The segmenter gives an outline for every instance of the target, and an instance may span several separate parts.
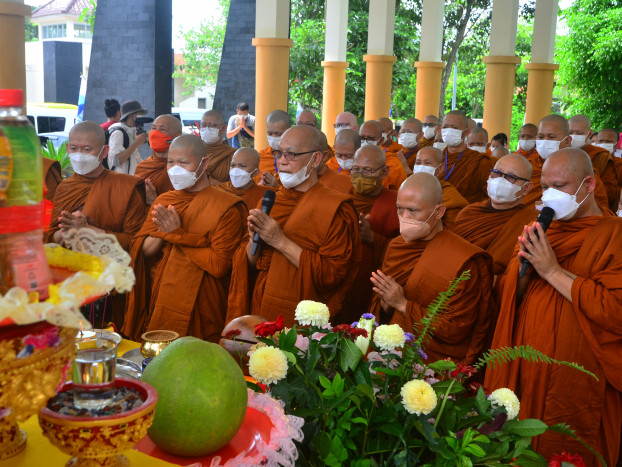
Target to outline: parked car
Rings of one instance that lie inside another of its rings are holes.
[[[27,116],[33,125],[43,144],[50,140],[56,149],[67,141],[69,132],[76,122],[78,109],[77,105],[56,103],[27,104]]]

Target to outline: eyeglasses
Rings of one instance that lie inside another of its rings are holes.
[[[334,126],[334,128],[350,128],[350,124],[348,123],[335,123]]]
[[[214,124],[208,123],[206,124],[201,124],[201,128],[218,129],[219,129],[225,125],[219,124]]]
[[[358,167],[353,167],[350,171],[351,175],[360,175],[371,176],[376,172],[381,169],[385,168],[385,164],[375,169],[372,169],[367,167],[362,169]]]
[[[529,182],[530,180],[511,174],[504,173],[496,169],[491,169],[490,172],[490,177],[494,179],[495,178],[503,177],[504,178],[511,183],[514,184],[519,180],[522,180],[526,182]]]
[[[290,152],[283,152],[279,150],[274,150],[273,149],[272,154],[275,160],[278,161],[282,156],[288,161],[292,161],[298,156],[311,153],[320,152],[319,150],[314,150],[296,153]]]

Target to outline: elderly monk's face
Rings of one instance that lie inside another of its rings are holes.
[[[382,132],[380,126],[369,123],[365,123],[360,127],[359,135],[362,141],[367,141],[371,143],[379,143],[382,138]]]
[[[161,117],[156,118],[152,125],[152,130],[154,129],[163,133],[168,136],[173,138],[180,135],[181,133],[177,131],[174,126],[174,122],[171,121],[171,117],[159,116]]]
[[[434,167],[436,168],[440,166],[441,162],[437,160],[433,152],[428,150],[420,150],[417,155],[415,165],[421,165],[430,167]]]
[[[305,168],[309,163],[309,168],[317,168],[321,162],[322,158],[322,149],[318,147],[311,147],[309,143],[302,140],[300,133],[292,130],[283,136],[279,144],[279,149],[283,154],[279,156],[275,156],[279,172],[289,173],[293,174]],[[293,156],[292,160],[288,160],[287,154],[298,154]]]
[[[375,155],[374,152],[365,150],[364,148],[358,150],[355,156],[352,168],[350,172],[353,176],[362,175],[368,178],[373,178],[376,182],[377,187],[381,185],[382,181],[388,174],[389,169],[384,162]]]
[[[226,124],[220,123],[218,118],[212,114],[207,116],[203,116],[201,122],[201,128],[217,128],[219,131],[219,137],[222,138],[225,133],[226,128]]]
[[[404,188],[399,190],[397,197],[397,210],[398,216],[424,221],[430,218],[437,205],[433,205],[423,196],[423,192],[421,188],[415,186],[415,187]]]
[[[537,135],[537,130],[533,128],[529,127],[525,128],[521,128],[520,132],[519,133],[519,139],[522,140],[535,140]]]
[[[590,133],[591,135],[591,130],[586,123],[574,120],[569,120],[569,135],[585,135],[589,138]]]
[[[411,133],[417,135],[417,140],[418,142],[420,138],[423,135],[422,130],[419,129],[416,123],[412,122],[404,122],[402,125],[398,134],[399,135]]]
[[[347,114],[340,114],[337,118],[334,125],[335,128],[339,128],[339,127],[352,129],[353,130],[357,130],[357,123],[354,117]]]
[[[95,134],[90,132],[79,132],[73,131],[70,136],[67,143],[67,153],[79,153],[90,154],[95,156],[99,156],[100,161],[107,155],[107,151],[103,150],[103,146],[97,143],[97,138]]]
[[[353,144],[341,144],[335,143],[334,148],[335,156],[340,159],[345,160],[351,159],[354,157],[356,150]]]
[[[481,133],[470,133],[468,137],[467,138],[467,145],[470,147],[474,146],[477,147],[486,147],[488,143],[487,139],[484,133],[480,132]]]
[[[504,178],[511,183],[517,186],[522,186],[521,190],[516,195],[517,198],[523,196],[531,186],[528,186],[530,181],[527,177],[529,175],[524,171],[524,167],[518,161],[511,158],[501,158],[495,165],[494,169],[506,175]],[[494,178],[500,174],[492,172],[490,178]]]
[[[618,136],[616,133],[608,131],[600,131],[597,135],[596,141],[594,141],[598,144],[606,143],[613,144],[617,144],[618,140]]]
[[[311,113],[303,112],[301,112],[298,117],[296,121],[296,125],[306,125],[315,128],[317,127],[316,123],[316,119],[314,117]]]
[[[273,123],[268,122],[267,125],[267,136],[274,137],[281,137],[283,134],[289,127],[285,122]]]
[[[560,141],[560,149],[570,146],[569,138],[564,132],[562,128],[556,122],[552,121],[545,122],[541,122],[539,128],[537,136],[537,140],[551,140]]]
[[[567,163],[566,159],[558,160],[553,163],[546,164],[542,171],[541,180],[542,191],[553,188],[571,195],[576,195],[576,199],[577,203],[581,203],[593,189],[590,189],[590,184],[584,182],[583,179],[577,179],[575,175],[566,168]],[[593,177],[588,177],[593,181]]]
[[[202,163],[204,159],[199,156],[192,154],[189,148],[177,147],[173,147],[169,149],[167,160],[167,170],[169,170],[176,165],[181,167],[191,172],[196,172],[199,167]],[[196,176],[201,175],[199,171]]]
[[[253,176],[257,174],[258,168],[258,161],[256,157],[249,151],[238,151],[233,155],[230,166],[231,169],[238,168],[243,170],[249,173]]]

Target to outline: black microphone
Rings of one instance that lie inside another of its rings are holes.
[[[261,211],[268,215],[269,215],[274,203],[276,195],[275,191],[269,189],[265,191],[262,201]],[[253,239],[253,244],[251,252],[251,256],[255,256],[256,252],[261,240],[259,233],[255,232]]]
[[[541,225],[543,231],[545,232],[548,228],[553,220],[555,213],[553,209],[549,207],[543,207],[536,221]],[[527,259],[523,258],[523,263],[521,269],[519,273],[519,278],[523,278],[530,264]],[[540,238],[536,229],[535,233],[537,238]]]

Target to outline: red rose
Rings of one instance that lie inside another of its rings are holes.
[[[460,374],[465,375],[468,377],[472,376],[477,370],[473,367],[469,365],[464,365],[460,363],[457,366],[456,370],[452,371],[449,375],[453,378],[457,378]]]
[[[347,331],[351,329],[351,326],[346,324],[339,324],[341,325],[337,325],[333,328],[333,332],[338,333],[347,333]]]
[[[259,324],[255,326],[254,331],[257,336],[266,338],[271,336],[284,329],[284,320],[281,313],[274,322],[267,321]]]
[[[229,339],[233,339],[238,336],[240,336],[241,332],[239,329],[232,329],[225,334],[224,338]]]
[[[585,467],[586,465],[582,458],[577,454],[572,455],[563,451],[562,454],[557,454],[553,456],[550,460],[548,464],[549,467],[561,467],[564,463],[573,465],[576,467]]]

